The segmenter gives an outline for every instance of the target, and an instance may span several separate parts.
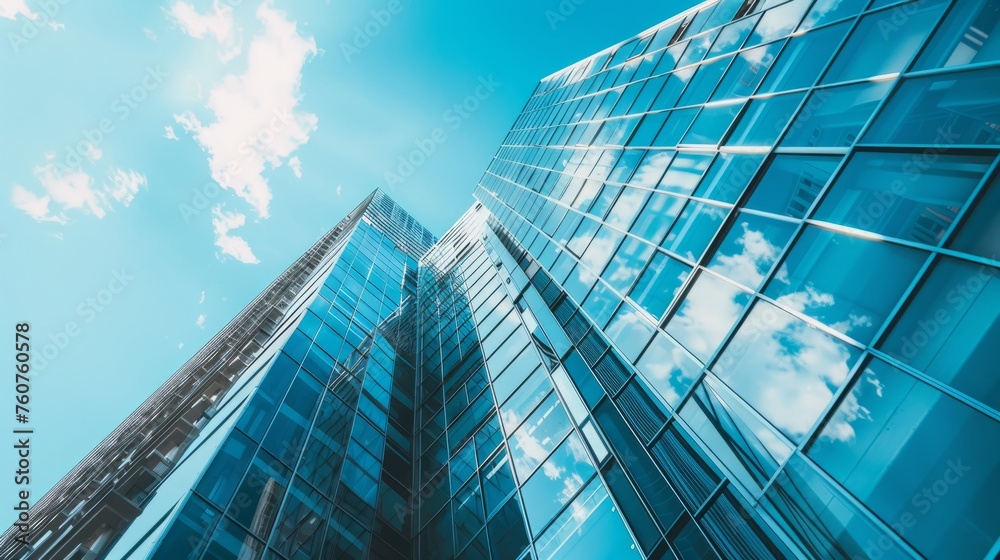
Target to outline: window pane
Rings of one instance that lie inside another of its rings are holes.
[[[697,197],[706,198],[722,202],[733,203],[737,200],[763,161],[764,155],[753,155],[726,153],[720,153],[706,173],[694,195]]]
[[[699,260],[710,242],[722,225],[729,212],[729,208],[704,203],[695,201],[691,201],[686,207],[661,245],[668,250],[695,263]]]
[[[559,510],[575,496],[576,492],[586,484],[596,471],[591,462],[581,439],[574,432],[555,450],[542,467],[535,472],[521,488],[529,524],[532,528],[533,534],[537,535]]]
[[[948,4],[947,0],[919,0],[900,9],[904,17],[894,17],[893,9],[872,13],[863,17],[824,77],[823,82],[830,83],[864,78],[903,71],[930,33]]]
[[[701,365],[688,356],[674,341],[661,333],[656,336],[635,366],[639,372],[649,384],[671,408],[676,407],[689,388],[701,372]]]
[[[933,37],[916,65],[918,69],[936,68],[996,61],[1000,56],[1000,28],[1000,0],[988,0],[984,2],[956,2]]]
[[[768,425],[752,414],[742,402],[711,376],[707,375],[694,391],[691,397],[680,410],[680,415],[698,436],[731,471],[747,490],[758,493],[790,454],[791,449]]]
[[[878,558],[882,560],[911,560],[911,555],[885,536],[887,529],[874,523],[844,496],[841,489],[830,484],[816,472],[815,468],[796,454],[789,461],[766,493],[762,502],[771,515],[800,546],[813,558],[834,558],[840,560],[851,560],[861,558]]]
[[[805,18],[799,28],[800,32],[840,19],[856,15],[868,5],[869,0],[817,0],[813,8]]]
[[[717,349],[738,319],[751,298],[748,293],[710,274],[701,273],[664,329],[686,348],[705,363]]]
[[[923,158],[925,154],[913,153],[859,153],[850,159],[842,173],[833,184],[815,214],[814,218],[893,237],[934,245],[938,244],[992,162],[993,156],[967,156],[935,154],[932,161]]]
[[[873,361],[855,383],[849,397],[828,421],[808,453],[821,466],[869,506],[928,557],[979,558],[987,554],[1000,530],[1000,506],[995,498],[1000,492],[1000,447],[983,443],[1000,441],[1000,424],[937,390],[880,361]]]
[[[712,160],[713,154],[708,154],[685,152],[676,156],[659,183],[658,190],[688,195],[694,191]]]
[[[773,158],[745,206],[749,208],[802,219],[841,160],[840,156],[787,155],[783,154]]]
[[[740,212],[707,267],[749,288],[756,289],[761,285],[796,229],[793,223]]]
[[[1000,179],[996,179],[986,187],[986,191],[970,209],[954,239],[950,244],[951,248],[995,260],[1000,260],[1000,222],[997,218],[1000,213]]]
[[[860,238],[809,227],[802,234],[783,261],[773,280],[768,284],[765,293],[788,307],[813,318],[863,343],[869,342],[909,285],[925,260],[926,253],[913,249]]]
[[[843,147],[854,143],[860,130],[868,120],[878,104],[888,92],[891,85],[891,81],[878,81],[818,90],[812,93],[798,114],[781,143],[783,147],[789,146],[802,147]]]
[[[904,311],[881,347],[886,353],[996,409],[1000,409],[1000,377],[990,374],[1000,362],[1000,282],[998,269],[945,257],[937,264]]]
[[[565,510],[539,538],[536,542],[539,560],[591,558],[611,558],[629,560],[642,558],[626,529],[622,520],[599,479],[595,478],[579,495],[569,508]]]
[[[630,304],[626,303],[619,308],[613,319],[609,323],[605,332],[625,355],[630,361],[634,361],[653,335],[654,327],[643,314]]]
[[[657,252],[653,257],[649,265],[639,278],[629,296],[655,318],[661,317],[668,306],[673,300],[684,281],[690,273],[691,267],[668,257],[664,253]]]
[[[829,59],[830,53],[834,52],[849,29],[851,22],[844,22],[792,38],[786,44],[760,89],[761,92],[774,92],[800,88],[813,85]]]
[[[552,450],[570,430],[570,421],[556,394],[552,392],[549,396],[510,439],[509,446],[515,471],[519,480],[525,481],[536,467],[541,464]]]
[[[786,36],[798,27],[801,20],[806,11],[810,6],[812,0],[793,0],[783,5],[764,11],[759,22],[746,44],[750,45],[762,43]]]
[[[766,302],[758,301],[712,369],[728,386],[794,442],[798,442],[811,428],[840,386],[844,383],[860,352]]]
[[[1000,104],[996,103],[995,91],[1000,91],[1000,75],[993,69],[923,77],[905,80],[874,121],[863,140],[870,143],[909,143],[942,145],[957,144],[1000,144],[1000,132],[995,123],[1000,122]]]
[[[720,104],[713,104],[704,107],[684,137],[683,144],[698,145],[718,145],[742,107],[742,103],[725,102]]]
[[[727,145],[750,146],[769,146],[773,144],[795,114],[804,96],[802,92],[763,99],[753,99],[731,136],[726,142]]]

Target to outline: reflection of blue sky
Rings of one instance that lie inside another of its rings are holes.
[[[712,155],[708,154],[684,152],[677,155],[659,184],[658,189],[670,192],[675,192],[687,195],[693,192],[712,159]]]
[[[726,384],[784,433],[796,442],[805,435],[833,397],[834,393],[846,380],[852,366],[860,352],[785,312],[763,301],[758,301],[746,320],[712,369]]]
[[[519,480],[526,480],[533,469],[543,462],[551,451],[570,429],[570,421],[557,396],[553,392],[512,437],[510,441],[510,449],[515,470]]]
[[[653,341],[643,354],[636,367],[640,374],[672,408],[677,406],[683,396],[697,377],[701,370],[701,365],[688,356],[678,344],[662,333],[657,335]]]
[[[710,274],[702,273],[696,281],[680,306],[667,325],[665,330],[704,362],[708,360],[736,322],[751,297],[748,293]]]
[[[595,478],[539,538],[536,544],[540,560],[559,559],[575,560],[583,558],[611,558],[623,560],[638,559],[642,557],[628,533],[623,522],[600,479]]]
[[[522,494],[529,523],[536,533],[566,504],[572,499],[596,471],[591,462],[582,441],[574,432],[557,448],[543,465],[528,481],[522,488]]]
[[[925,258],[925,253],[909,248],[848,236],[814,228],[807,228],[788,254],[765,292],[782,305],[817,319],[836,330],[863,342],[870,340],[912,280]],[[878,278],[877,282],[858,283],[857,278]]]
[[[767,273],[776,260],[794,230],[794,225],[749,214],[741,214],[733,229],[729,232],[707,267],[750,288],[756,289],[764,280]]]

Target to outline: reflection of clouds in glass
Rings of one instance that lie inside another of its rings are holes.
[[[701,370],[701,366],[685,354],[683,350],[671,340],[661,334],[653,342],[636,365],[638,370],[649,383],[671,407],[675,407]]]
[[[542,462],[548,455],[548,451],[541,441],[533,434],[534,429],[529,430],[523,427],[513,436],[514,442],[514,448],[520,451],[520,453],[511,453],[516,470],[520,477],[526,477],[531,470]],[[504,415],[505,420],[517,421],[517,415],[507,411]]]
[[[777,258],[780,248],[767,240],[762,232],[750,228],[748,222],[742,222],[741,226],[744,233],[736,240],[736,245],[742,248],[740,252],[729,255],[718,253],[709,268],[731,279],[751,288],[759,286],[771,264]]]
[[[658,184],[672,157],[672,152],[666,151],[659,151],[645,157],[629,183],[630,185],[647,188],[653,188]]]
[[[677,312],[667,325],[666,330],[693,353],[706,361],[723,340],[738,318],[749,297],[747,293],[731,285],[708,274],[703,274],[695,283]]]
[[[811,284],[807,284],[804,290],[783,295],[774,300],[786,307],[800,313],[811,316],[817,316],[816,310],[826,307],[832,307],[836,305],[835,297],[831,294],[817,290]],[[867,315],[861,315],[849,314],[847,319],[829,324],[835,330],[849,335],[852,329],[872,327],[872,319]],[[775,278],[779,281],[788,284],[788,274],[783,264]]]
[[[819,439],[834,442],[852,443],[855,439],[856,433],[853,424],[859,421],[873,422],[870,409],[861,405],[859,401],[858,389],[856,386],[845,398],[843,402],[834,415],[823,429]],[[881,382],[870,369],[866,369],[862,379],[874,388],[874,393],[878,398],[882,398],[884,387]]]
[[[645,199],[646,192],[633,188],[625,187],[621,193],[606,221],[606,223],[612,226],[624,229],[629,225],[632,220],[639,212]]]
[[[848,347],[802,321],[763,302],[759,302],[714,368],[716,372],[729,386],[776,426],[794,439],[801,438],[811,427],[837,390],[846,380],[854,357]]]

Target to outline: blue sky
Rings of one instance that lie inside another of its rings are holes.
[[[627,10],[611,0],[516,0],[500,3],[416,2],[409,0],[311,3],[232,1],[67,3],[26,0],[0,0],[0,129],[4,146],[0,153],[0,249],[3,328],[30,321],[35,353],[30,424],[34,429],[32,488],[34,502],[293,260],[375,187],[382,187],[434,233],[441,234],[473,201],[471,191],[539,79],[663,20],[696,2],[634,1]],[[410,170],[399,165],[419,144],[434,151]],[[1,353],[13,364],[12,347]]]

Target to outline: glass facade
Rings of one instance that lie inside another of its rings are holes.
[[[373,194],[284,313],[280,327],[207,414],[204,427],[155,492],[141,499],[142,513],[99,554],[105,558],[224,559],[374,558],[549,559],[992,558],[1000,556],[1000,283],[1000,134],[1000,0],[724,0],[709,2],[540,81],[475,190],[476,204],[438,241],[380,191]]]

